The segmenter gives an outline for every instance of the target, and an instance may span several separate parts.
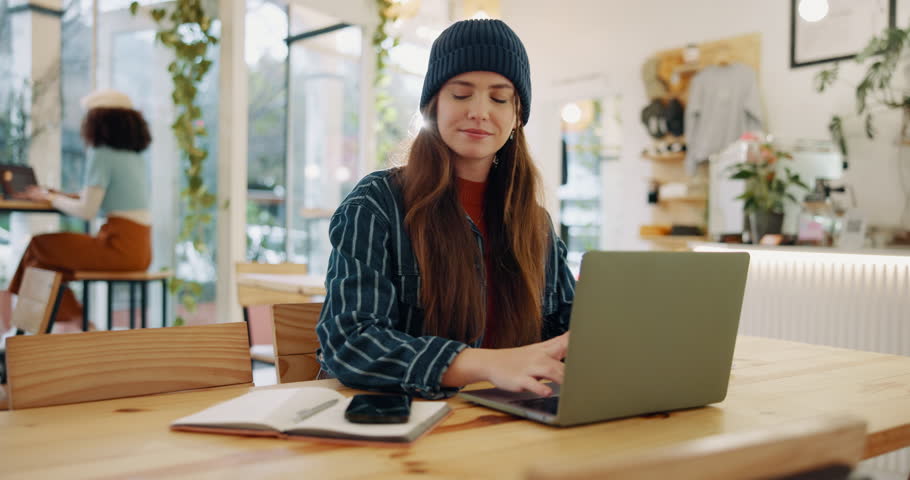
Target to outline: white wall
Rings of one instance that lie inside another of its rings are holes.
[[[646,102],[640,67],[646,58],[659,50],[755,32],[762,33],[760,82],[767,115],[767,130],[781,138],[828,138],[827,125],[832,114],[848,114],[854,110],[852,86],[862,71],[848,62],[842,70],[843,82],[822,96],[813,90],[813,75],[831,64],[789,69],[790,21],[790,1],[781,0],[758,2],[747,0],[568,0],[557,5],[548,0],[503,0],[503,17],[525,42],[531,61],[534,106],[528,128],[530,145],[548,180],[551,210],[558,206],[552,186],[558,184],[559,160],[559,138],[558,105],[569,96],[590,94],[590,78],[601,76],[603,93],[619,93],[622,97],[624,151],[621,161],[608,165],[605,174],[619,177],[605,180],[607,202],[607,230],[616,233],[607,238],[605,248],[633,248],[643,246],[638,240],[638,226],[651,220],[646,200],[646,180],[652,167],[640,158],[640,152],[650,141],[638,118]],[[897,172],[898,151],[895,143],[900,123],[899,115],[877,115],[879,135],[873,143],[864,139],[860,121],[847,122],[851,164],[844,180],[855,187],[859,205],[873,224],[897,224],[903,203]],[[899,8],[898,13],[910,14],[908,8]],[[910,2],[900,0],[901,7]]]

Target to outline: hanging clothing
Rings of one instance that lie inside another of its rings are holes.
[[[688,175],[693,175],[699,162],[706,161],[710,155],[720,152],[744,133],[749,131],[762,130],[761,102],[755,72],[747,65],[734,63],[722,66],[709,66],[700,71],[692,80],[685,115],[685,132],[687,144],[686,168]]]

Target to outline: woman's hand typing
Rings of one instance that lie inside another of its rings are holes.
[[[566,355],[568,346],[569,331],[562,335],[545,341],[521,347],[504,349],[481,349],[467,348],[457,355],[442,378],[442,384],[446,386],[457,387],[480,381],[488,381],[500,388],[510,391],[529,391],[542,396],[549,396],[552,392],[551,388],[538,380],[545,379],[562,384],[565,366],[562,362]]]

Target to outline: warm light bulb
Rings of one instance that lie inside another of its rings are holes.
[[[800,17],[807,22],[817,22],[824,18],[829,12],[828,0],[801,0],[798,9]]]
[[[490,16],[485,10],[481,9],[476,12],[472,17],[472,19],[487,19],[491,18]]]
[[[306,178],[310,179],[314,179],[319,177],[321,173],[321,170],[319,166],[315,164],[308,164],[304,169],[304,174]]]
[[[581,118],[582,113],[580,107],[575,103],[569,103],[564,106],[562,110],[561,114],[563,121],[569,124],[574,124],[578,122]]]
[[[342,183],[348,181],[351,177],[351,171],[348,167],[342,166],[336,169],[335,178],[337,182]]]
[[[409,131],[414,135],[420,130],[427,126],[424,118],[418,110],[411,118]]]

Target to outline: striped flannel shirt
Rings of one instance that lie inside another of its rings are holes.
[[[392,177],[394,170],[385,170],[366,175],[343,201],[331,218],[329,232],[332,248],[326,279],[326,297],[317,327],[317,333],[321,346],[319,357],[322,368],[348,386],[363,389],[404,393],[434,399],[453,395],[458,389],[441,387],[443,374],[458,353],[469,345],[462,342],[423,334],[423,311],[419,306],[420,273],[404,224],[403,196],[399,185]],[[542,306],[544,316],[542,338],[551,338],[567,331],[576,282],[566,263],[566,246],[550,228],[551,246],[547,266]],[[479,248],[483,251],[483,240],[477,228],[471,223]],[[471,347],[480,347],[481,340]]]

